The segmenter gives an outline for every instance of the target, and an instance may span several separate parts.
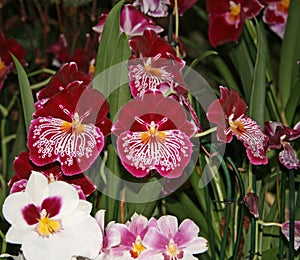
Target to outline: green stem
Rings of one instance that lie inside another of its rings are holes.
[[[0,230],[0,236],[2,239],[2,243],[1,254],[5,253],[7,248],[7,244],[5,239],[5,235],[3,233],[1,229]]]
[[[208,223],[209,230],[213,231],[212,214],[211,216],[210,198],[208,187],[208,185],[207,184],[204,188],[205,199],[206,211],[206,215]],[[208,232],[209,247],[211,251],[211,255],[212,259],[216,259],[215,244],[214,233],[212,232]],[[205,163],[204,154],[200,154],[201,165],[205,165]]]
[[[211,128],[203,132],[195,134],[193,137],[202,137],[216,131],[217,129],[217,127],[212,127],[214,128]]]
[[[38,83],[34,84],[30,86],[31,90],[33,90],[38,89],[47,85],[51,79],[52,78],[49,78],[45,80]]]
[[[273,226],[282,227],[282,224],[275,222],[265,222],[261,220],[257,220],[257,224],[259,224],[265,226]]]
[[[256,253],[257,248],[257,244],[256,243],[258,236],[257,232],[256,231],[256,220],[252,215],[251,217],[251,228],[250,247],[250,255],[249,259],[252,260],[257,252]],[[255,194],[256,192],[256,175],[252,173],[252,166],[253,165],[249,164],[249,187],[253,189],[252,190]]]
[[[295,192],[295,185],[294,170],[290,170],[289,173],[289,260],[293,260],[294,258],[294,230],[295,212],[295,200],[294,196]]]
[[[280,204],[279,219],[280,223],[283,223],[285,219],[285,198],[286,198],[285,194],[286,178],[286,174],[282,172],[281,173],[281,180],[280,197]],[[284,234],[281,234],[281,238],[279,243],[279,259],[284,259],[284,243],[285,239],[283,235]]]
[[[224,233],[224,236],[222,240],[220,254],[220,260],[226,259],[225,258],[225,251],[228,238],[228,233],[230,218],[231,205],[230,203],[226,203],[225,212],[225,217],[226,221]],[[231,199],[232,194],[231,193],[231,181],[229,172],[224,160],[222,160],[221,165],[224,172],[226,185],[227,194],[226,195],[226,200],[229,202]]]
[[[57,72],[55,71],[50,69],[44,68],[41,69],[27,74],[29,75],[26,76],[31,77],[39,74],[46,73],[53,75]]]
[[[241,238],[243,230],[244,218],[244,206],[238,198],[238,223],[236,239],[234,246],[233,253],[233,258],[231,259],[235,260],[238,259],[238,253],[240,245]],[[237,178],[238,184],[240,191],[240,196],[241,200],[244,198],[245,194],[245,189],[243,181],[240,175],[240,173],[237,169],[231,158],[227,158],[228,162],[230,163],[233,168],[234,171]]]

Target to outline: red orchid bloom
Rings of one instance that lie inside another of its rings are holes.
[[[188,121],[186,113],[183,107],[174,99],[165,97],[161,94],[156,94],[150,93],[129,102],[122,108],[119,114],[118,121],[113,125],[112,132],[118,136],[117,141],[117,147],[119,156],[124,167],[134,176],[140,178],[145,176],[155,169],[161,176],[168,178],[176,178],[182,175],[185,168],[188,164],[190,160],[192,152],[192,144],[189,138],[196,132],[193,124]]]
[[[55,58],[53,62],[55,66],[61,67],[64,63],[75,62],[78,66],[79,70],[83,71],[89,74],[90,77],[93,78],[94,68],[94,64],[96,56],[96,41],[92,39],[92,38],[88,33],[86,36],[86,43],[84,48],[79,48],[75,50],[75,51],[71,53],[67,40],[63,34],[61,34],[57,42],[56,42],[49,48],[49,52],[55,55]]]
[[[264,10],[263,17],[263,21],[270,26],[270,29],[276,33],[279,37],[283,39],[288,15],[288,11],[290,3],[290,0],[261,0],[262,4],[266,5]]]
[[[298,124],[297,123],[293,129],[285,126],[282,123],[269,121],[265,123],[265,134],[269,137],[268,144],[268,149],[280,149],[278,157],[281,164],[282,164],[289,169],[296,169],[300,167],[300,162],[297,157],[296,153],[290,143],[292,141],[300,137],[300,121]]]
[[[181,71],[185,64],[183,60],[176,56],[176,53],[172,46],[164,39],[151,30],[145,30],[143,36],[139,36],[133,37],[130,41],[130,46],[133,54],[128,62],[130,83],[129,83],[133,97],[141,97],[148,91],[156,91],[167,92],[171,89],[176,91],[177,88],[184,88],[185,84]]]
[[[30,158],[35,165],[42,166],[56,161],[60,161],[62,172],[66,175],[71,175],[78,174],[87,170],[99,155],[104,145],[104,137],[110,133],[111,125],[110,120],[106,118],[109,108],[108,104],[101,93],[98,90],[87,88],[82,81],[74,81],[68,85],[65,89],[53,96],[34,113],[34,119],[31,124],[28,136],[27,146],[29,149]]]
[[[23,66],[26,65],[26,61],[24,59],[26,52],[24,48],[18,43],[13,39],[6,39],[6,38],[2,31],[0,31],[0,91],[2,88],[5,80],[12,69],[14,65],[13,62],[12,58],[10,54],[11,53],[16,57]]]
[[[254,120],[247,116],[245,114],[247,107],[245,102],[237,92],[233,89],[229,90],[225,87],[220,86],[221,98],[213,102],[208,108],[207,113],[207,117],[210,122],[217,124],[217,137],[219,141],[227,143],[231,142],[234,136],[246,146],[246,152],[249,159],[252,164],[267,164],[266,149],[267,137],[262,131],[260,127]]]
[[[214,47],[221,44],[232,41],[237,41],[242,33],[244,27],[245,19],[248,18],[250,19],[258,15],[263,7],[258,0],[225,0],[221,1],[217,0],[206,0],[206,7],[209,14],[209,25],[208,34],[210,43]]]
[[[147,29],[151,29],[157,33],[163,32],[163,28],[155,24],[153,20],[146,16],[142,13],[134,6],[130,4],[125,4],[122,8],[120,16],[120,31],[125,33],[129,38],[136,36],[143,35],[143,32]],[[92,28],[94,29],[93,30],[100,34],[99,37],[100,41],[105,22],[108,15],[108,13],[103,13],[98,19],[98,24]]]
[[[177,0],[178,12],[179,16],[181,16],[197,2],[199,0]],[[170,0],[170,6],[173,7],[175,6],[175,2],[174,0]]]
[[[80,199],[84,199],[95,191],[96,186],[89,177],[83,175],[82,173],[75,176],[67,176],[62,173],[59,163],[53,163],[42,166],[35,166],[29,158],[28,152],[21,152],[18,156],[14,161],[14,166],[15,174],[8,183],[11,188],[10,193],[19,192],[24,190],[26,186],[28,180],[32,172],[33,171],[37,171],[42,173],[51,181],[59,180],[64,181],[70,184],[76,188],[78,192]]]

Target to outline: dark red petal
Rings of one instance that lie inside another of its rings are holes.
[[[40,217],[40,213],[38,208],[33,204],[29,204],[22,209],[22,214],[24,219],[28,225],[32,225],[38,223],[38,221]]]
[[[244,26],[244,20],[242,16],[240,18],[240,22],[237,24],[229,24],[226,19],[226,13],[224,14],[209,14],[209,27],[208,32],[209,40],[212,46],[215,47],[218,45],[223,44],[229,42],[236,42],[239,38],[242,33]]]
[[[28,181],[27,179],[23,179],[15,181],[15,180],[12,181],[13,178],[12,178],[9,183],[9,186],[11,186],[10,193],[10,194],[12,193],[24,191],[26,187]]]
[[[68,84],[74,81],[81,81],[86,85],[90,85],[88,84],[92,81],[91,80],[88,76],[88,75],[83,72],[78,70],[77,64],[74,62],[64,64],[59,71],[57,71],[45,88],[44,88],[37,93],[38,100],[39,100],[51,97],[55,95],[59,92],[66,88]]]
[[[62,175],[60,179],[61,180],[69,183],[75,186],[80,187],[82,191],[86,197],[93,193],[97,187],[96,186],[91,179],[83,174],[77,174],[79,175],[70,176]]]
[[[45,209],[49,217],[53,217],[57,215],[60,211],[62,206],[62,198],[58,196],[51,196],[53,197],[48,197],[44,199],[41,205],[41,210]]]
[[[252,18],[258,15],[263,8],[263,6],[259,1],[255,0],[241,0],[242,9],[245,13],[247,18],[251,19]]]
[[[208,13],[212,13],[221,14],[229,11],[230,9],[230,1],[228,0],[218,1],[220,0],[206,0],[206,9]]]

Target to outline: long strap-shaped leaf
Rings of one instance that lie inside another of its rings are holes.
[[[300,54],[300,18],[299,14],[300,6],[300,0],[291,0],[289,9],[288,18],[285,31],[284,38],[282,44],[279,73],[279,87],[281,103],[283,108],[285,109],[289,102],[295,98],[299,99],[299,79],[298,82],[298,89],[294,84],[299,76],[299,64],[297,64],[297,60],[299,60]],[[295,101],[293,106],[297,106],[298,100]],[[296,94],[296,96],[293,95]]]
[[[34,105],[34,101],[28,78],[26,73],[22,66],[16,57],[12,54],[11,54],[18,74],[18,78],[20,89],[21,98],[23,111],[24,115],[24,120],[26,128],[26,132],[28,132],[31,123],[32,117],[33,114],[35,110]]]

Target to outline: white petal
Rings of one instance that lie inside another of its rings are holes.
[[[65,182],[61,181],[54,181],[49,184],[49,196],[57,196],[62,198],[62,206],[58,215],[55,216],[54,219],[58,219],[63,218],[63,217],[73,213],[77,206],[78,206],[79,200],[78,192],[76,190],[73,186]]]
[[[22,244],[27,238],[28,240],[28,233],[29,235],[31,231],[32,233],[32,228],[29,227],[24,229],[21,229],[17,227],[13,226],[11,226],[7,232],[5,236],[6,243],[7,242],[17,244]]]
[[[92,209],[92,204],[88,201],[83,200],[79,200],[78,204],[75,210],[75,211],[79,212],[77,211],[81,211],[81,212],[86,214],[90,214],[90,213]]]
[[[42,174],[42,173],[34,171],[32,171],[32,172],[27,183],[25,191],[31,198],[32,203],[34,203],[36,205],[40,205],[41,201],[48,195],[48,181],[47,177]]]
[[[31,203],[31,199],[26,192],[16,192],[18,193],[13,193],[11,194],[5,199],[2,210],[4,218],[11,224],[20,227],[18,228],[23,228],[28,227],[28,225],[24,219],[22,213],[22,209],[26,206]]]
[[[26,258],[32,260],[41,260],[39,259],[48,260],[67,260],[72,258],[72,256],[81,256],[94,259],[98,255],[101,249],[102,241],[102,233],[95,219],[89,215],[79,212],[71,215],[63,219],[62,224],[63,230],[48,237],[49,238],[44,238],[34,234],[35,238],[31,236],[22,244],[22,249]]]

